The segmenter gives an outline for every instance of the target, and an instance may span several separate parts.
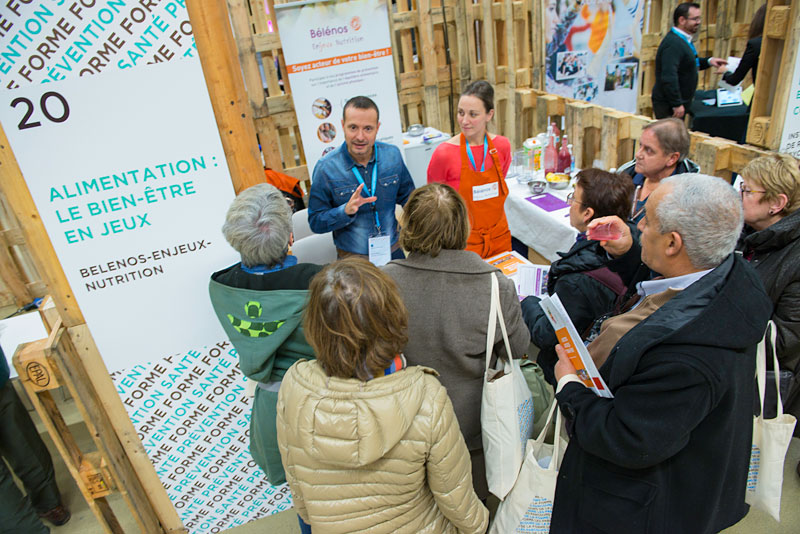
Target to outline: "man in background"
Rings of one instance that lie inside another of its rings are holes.
[[[698,80],[698,70],[704,70],[710,66],[719,67],[728,64],[724,59],[709,57],[699,58],[692,39],[699,30],[702,18],[699,3],[684,2],[678,5],[673,14],[674,27],[667,34],[658,47],[655,62],[655,83],[652,93],[653,110],[656,119],[671,117],[682,119],[690,111]]]

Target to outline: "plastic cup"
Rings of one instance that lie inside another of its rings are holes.
[[[622,236],[622,232],[618,229],[617,229],[613,223],[607,223],[605,224],[600,224],[587,230],[587,238],[591,240],[602,241],[612,241],[620,239]]]

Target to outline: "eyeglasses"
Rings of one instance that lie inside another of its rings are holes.
[[[745,195],[750,196],[753,194],[759,193],[763,194],[768,192],[764,190],[752,190],[746,187],[743,182],[739,184],[739,191],[741,196],[744,197]]]
[[[566,198],[566,202],[571,205],[574,203],[572,202],[580,204],[581,206],[585,206],[584,202],[579,201],[574,198],[574,192],[572,192],[568,194]]]
[[[688,20],[693,21],[699,22],[702,20],[702,16],[698,16],[696,17],[687,17]]]

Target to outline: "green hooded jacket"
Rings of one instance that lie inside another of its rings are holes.
[[[314,359],[314,353],[303,335],[302,318],[308,296],[308,283],[321,266],[309,264],[300,264],[278,271],[262,274],[246,273],[238,264],[213,274],[209,283],[210,298],[217,317],[239,356],[240,368],[247,378],[259,383],[253,402],[250,433],[250,452],[255,461],[264,471],[271,484],[276,485],[286,482],[277,444],[275,420],[278,388],[286,371],[299,359]]]

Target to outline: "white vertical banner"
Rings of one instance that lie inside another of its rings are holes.
[[[789,97],[786,108],[779,152],[790,154],[796,158],[800,158],[800,48],[795,53],[794,71],[791,80],[791,85],[788,89],[789,93]],[[786,42],[787,46],[791,43],[788,39]]]
[[[344,142],[342,127],[342,111],[347,100],[355,96],[366,96],[375,101],[379,109],[381,123],[377,140],[395,145],[403,152],[402,131],[391,46],[387,9],[384,0],[322,0],[275,5],[275,11],[283,48],[293,100],[310,175],[320,158]]]
[[[9,0],[0,7],[0,121],[77,302],[143,445],[185,526],[194,534],[216,533],[292,506],[288,486],[271,487],[249,453],[250,400],[246,395],[237,355],[213,312],[207,290],[210,274],[239,260],[220,232],[234,192],[183,0],[142,1],[120,0]]]

